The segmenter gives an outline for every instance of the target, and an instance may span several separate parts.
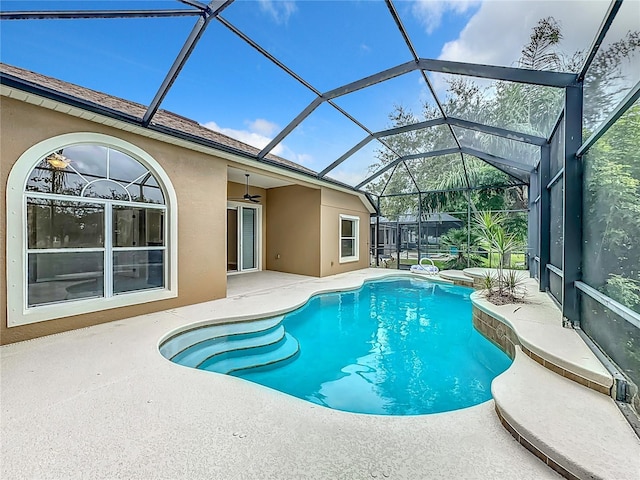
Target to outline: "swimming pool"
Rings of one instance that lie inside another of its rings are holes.
[[[254,331],[232,341],[238,344],[235,350],[221,347],[219,339],[200,341],[194,347],[184,348],[190,341],[185,341],[182,346],[170,346],[180,340],[180,335],[161,346],[162,354],[178,363],[230,374],[330,408],[352,412],[387,415],[410,415],[434,413],[460,409],[490,400],[490,381],[509,367],[511,360],[473,328],[471,318],[470,288],[435,283],[421,278],[401,277],[366,282],[359,290],[316,295],[302,307],[280,318],[257,321]],[[253,362],[242,362],[259,337],[270,338],[260,344]],[[228,329],[239,329],[242,324],[228,326],[224,342],[236,335]],[[286,352],[281,361],[269,362],[275,352]],[[202,331],[185,334],[205,337]],[[261,361],[266,365],[256,368],[245,367],[259,365]]]

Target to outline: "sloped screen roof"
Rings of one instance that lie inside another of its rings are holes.
[[[614,17],[609,1],[536,2],[308,1],[169,1],[7,1],[2,2],[1,61],[129,101],[129,114],[143,126],[172,123],[178,132],[188,124],[191,136],[202,136],[207,128],[220,144],[246,143],[253,148],[243,149],[259,161],[285,159],[282,163],[318,177],[378,195],[432,191],[450,188],[457,177],[467,189],[483,182],[473,171],[479,164],[494,167],[501,182],[526,183],[564,107],[564,87],[576,84],[603,27],[609,28]],[[633,15],[618,16],[613,28],[621,32],[635,29]],[[183,125],[177,121],[181,116],[196,121]]]

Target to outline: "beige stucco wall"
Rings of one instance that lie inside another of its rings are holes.
[[[370,245],[369,228],[370,214],[358,196],[325,188],[322,188],[321,201],[321,230],[322,234],[321,247],[320,276],[326,276],[369,267],[369,249]],[[340,214],[359,217],[359,260],[354,262],[340,263],[339,243],[340,233]]]
[[[326,188],[316,189],[298,185],[271,189],[267,191],[269,210],[267,217],[267,232],[266,269],[291,273],[315,276],[325,276],[369,267],[369,212],[357,196]],[[360,217],[360,239],[359,244],[360,258],[358,262],[339,263],[339,228],[340,214]]]
[[[267,190],[267,200],[269,207],[269,213],[266,220],[266,269],[271,270],[313,276],[320,276],[320,216],[321,190],[297,185],[274,188]]]
[[[226,223],[227,162],[207,155],[129,133],[8,98],[2,97],[0,101],[0,121],[2,132],[0,139],[0,180],[2,204],[0,211],[0,269],[0,302],[2,306],[0,313],[0,343],[4,344],[175,307],[224,297],[226,293],[225,237]],[[6,266],[6,212],[5,205],[7,181],[11,167],[24,151],[40,141],[59,135],[74,132],[95,132],[121,138],[143,149],[161,165],[171,180],[177,196],[178,208],[178,298],[36,323],[7,329]]]

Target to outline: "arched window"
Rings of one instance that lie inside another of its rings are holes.
[[[10,229],[19,233],[7,247],[11,258],[18,254],[22,260],[20,267],[9,268],[9,326],[16,325],[176,296],[175,194],[168,179],[158,164],[148,155],[136,147],[121,140],[96,134],[72,134],[43,142],[29,150],[21,157],[12,170],[9,181],[11,188],[8,199]],[[19,270],[20,289],[15,287]],[[19,180],[22,188],[18,191],[15,185]],[[16,211],[21,212],[19,226]]]

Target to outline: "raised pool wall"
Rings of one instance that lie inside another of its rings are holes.
[[[495,316],[481,309],[475,304],[472,305],[472,319],[474,327],[486,338],[497,346],[513,360],[515,356],[516,347],[520,347],[522,352],[544,367],[559,375],[605,395],[612,396],[612,387],[607,387],[575,373],[552,362],[533,352],[520,342],[518,335],[514,332],[513,328],[498,315]]]
[[[513,360],[515,357],[515,347],[520,344],[517,336],[514,332],[511,327],[493,317],[475,306],[472,306],[472,317],[473,325],[477,331],[508,355]]]

